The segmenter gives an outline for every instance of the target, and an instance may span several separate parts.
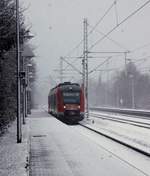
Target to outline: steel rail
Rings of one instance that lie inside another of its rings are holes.
[[[112,117],[108,115],[102,114],[100,114],[90,113],[90,115],[96,118],[100,118],[105,120],[116,121],[114,122],[124,123],[140,127],[150,129],[150,123],[141,122],[127,119],[123,119],[116,117]]]
[[[130,109],[124,109],[114,108],[100,107],[91,107],[90,110],[101,111],[106,112],[121,113],[119,114],[134,115],[138,116],[149,117],[150,119],[150,111],[146,110],[142,110]]]
[[[89,130],[94,132],[111,140],[120,144],[133,150],[137,152],[146,156],[150,157],[150,153],[137,147],[132,145],[128,143],[123,141],[124,140],[120,140],[116,138],[101,131],[88,126],[80,122],[79,125],[85,128],[89,129]]]

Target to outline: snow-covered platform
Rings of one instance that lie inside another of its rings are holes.
[[[126,175],[131,176],[142,176],[146,175],[145,173],[131,164],[125,161],[114,154],[106,150],[95,142],[78,131],[76,127],[69,126],[59,121],[46,113],[38,112],[33,112],[33,116],[31,116],[30,121],[30,172],[30,176],[65,176],[92,176],[90,175],[99,176],[122,176]]]
[[[0,138],[0,176],[27,176],[28,174],[28,158],[29,154],[28,145],[28,140],[29,132],[28,128],[29,126],[28,119],[26,119],[26,124],[24,125],[22,125],[22,143],[17,143],[17,139],[16,134],[17,136],[16,130],[17,132],[17,126],[16,121],[13,122],[5,133]]]
[[[144,171],[127,161],[127,159],[124,160],[120,157],[116,155],[104,146],[108,143],[111,149],[112,145],[111,142],[107,143],[100,136],[90,132],[83,129],[77,125],[73,126],[66,125],[53,117],[43,110],[33,110],[31,115],[26,119],[26,125],[22,125],[22,130],[23,134],[22,143],[18,144],[16,142],[16,122],[13,123],[8,130],[8,132],[0,138],[0,176],[68,176],[101,176],[99,175],[106,176],[140,176],[149,175],[149,173],[145,173]],[[134,152],[132,156],[132,150],[130,157],[136,158]],[[29,164],[27,160],[29,155]]]

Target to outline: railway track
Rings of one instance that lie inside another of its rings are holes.
[[[106,131],[100,128],[96,128],[92,125],[91,124],[93,123],[80,122],[79,125],[89,130],[105,137],[129,148],[146,156],[150,157],[150,150],[143,149],[142,147],[139,147],[133,144],[131,143],[133,142],[129,142],[126,140],[122,139],[119,137],[115,136],[106,130]],[[99,118],[105,120],[107,120],[119,123],[123,123],[136,126],[139,127],[150,129],[150,120],[147,121],[149,122],[142,122],[141,124],[141,121],[138,121],[136,120],[140,118],[135,118],[135,120],[127,119],[125,121],[124,117],[123,119],[116,117],[116,118],[105,114],[102,115],[94,113],[90,113],[90,117]],[[144,118],[144,120],[148,120],[146,119]]]
[[[122,140],[116,139],[118,138],[112,137],[112,136],[100,131],[100,130],[95,129],[90,127],[91,126],[84,125],[83,123],[79,123],[79,125],[92,131],[103,136],[116,142],[129,148],[134,150],[135,151],[140,153],[146,156],[150,157],[150,152],[148,152],[139,148],[129,144],[130,143],[127,143]]]
[[[97,118],[100,118],[104,120],[108,120],[121,123],[124,123],[140,127],[145,128],[146,128],[150,129],[150,118],[143,117],[139,116],[130,116],[120,115],[104,114],[105,113],[100,114],[99,112],[95,113],[97,112],[92,112],[91,111],[90,116]]]
[[[88,125],[88,123],[80,122],[81,123],[77,123],[82,127],[83,127],[89,130],[105,137],[120,144],[125,146],[129,148],[146,156],[150,157],[150,151],[143,150],[130,144],[131,143],[128,143],[123,140],[117,139],[119,138],[114,137],[106,132],[105,134],[105,132],[98,129],[91,127],[93,126]],[[95,118],[100,118],[104,120],[108,120],[117,122],[121,123],[125,123],[127,124],[136,126],[148,129],[150,128],[150,119],[145,117],[141,119],[146,120],[149,122],[142,122],[142,123],[136,119],[140,119],[142,118],[140,117],[136,117],[134,116],[132,120],[126,119],[127,120],[123,119],[117,117],[115,118],[107,114],[108,115],[104,114],[98,114],[91,112],[90,115],[91,116]],[[124,118],[126,117],[131,118],[131,116],[125,116]]]
[[[103,112],[107,112],[108,114],[108,112],[112,113],[116,113],[128,115],[132,115],[146,117],[146,118],[149,117],[150,119],[150,112],[149,110],[135,109],[131,109],[119,108],[115,108],[101,107],[90,107],[90,110],[98,111]]]
[[[81,124],[76,126],[71,126],[76,132],[80,133],[86,137],[101,148],[110,153],[110,155],[111,155],[118,158],[121,161],[126,163],[132,167],[138,170],[146,176],[149,176],[149,164],[148,162],[148,167],[142,167],[145,166],[141,163],[145,163],[145,160],[149,162],[149,159],[150,153],[144,152],[132,147],[131,146],[112,138],[111,137],[106,135],[99,131],[90,128],[85,125]],[[139,160],[140,160],[140,162],[136,162]],[[108,137],[108,141],[107,139]],[[119,145],[120,144],[122,145]]]

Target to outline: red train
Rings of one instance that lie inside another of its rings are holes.
[[[51,89],[48,96],[48,112],[60,119],[65,120],[66,120],[69,122],[76,123],[79,121],[83,120],[84,116],[84,94],[82,89],[79,84],[76,83],[64,82]]]

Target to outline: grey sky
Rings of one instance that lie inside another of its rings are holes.
[[[75,46],[76,46],[83,37],[83,18],[88,18],[89,25],[95,25],[98,20],[102,17],[104,13],[110,6],[114,2],[111,0],[27,0],[21,5],[25,7],[29,6],[25,13],[26,18],[26,22],[28,25],[32,24],[32,32],[35,36],[31,43],[37,46],[36,51],[37,56],[36,61],[37,61],[39,77],[44,78],[53,73],[54,75],[53,69],[58,68],[59,60],[59,56],[64,56]],[[134,49],[143,45],[150,42],[149,38],[150,34],[150,25],[149,21],[150,11],[150,4],[149,4],[131,18],[112,33],[109,37],[117,41],[130,50]],[[147,0],[118,0],[117,5],[118,22],[122,21],[126,17],[140,6]],[[106,33],[116,25],[115,7],[110,12],[96,29],[101,32]],[[94,47],[92,51],[124,51],[126,50],[115,45],[114,43],[107,39],[105,39],[99,44]],[[143,49],[130,54],[128,57],[136,59],[144,57],[150,55],[149,46]],[[121,56],[111,61],[109,67],[118,67],[123,64],[123,60],[124,56]],[[98,39],[103,36],[94,32],[89,38],[89,46],[92,44]],[[103,60],[97,59],[89,61],[89,69],[91,70]],[[76,56],[82,54],[82,44],[79,49],[71,55]],[[81,68],[81,61],[76,61],[75,64],[78,68]],[[147,67],[149,65],[146,63]],[[105,66],[101,68],[105,68]]]

